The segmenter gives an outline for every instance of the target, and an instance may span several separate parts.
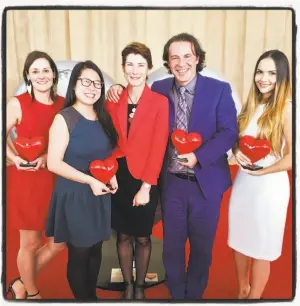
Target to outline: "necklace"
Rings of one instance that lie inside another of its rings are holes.
[[[138,99],[136,103],[134,103],[129,94],[128,92],[128,95],[129,99],[134,106],[132,109],[130,115],[129,113],[129,117],[128,120],[130,124],[132,120],[136,111],[137,106],[139,102],[140,98]]]

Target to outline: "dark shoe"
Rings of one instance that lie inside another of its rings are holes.
[[[33,294],[28,294],[27,290],[26,293],[26,300],[29,296],[30,298],[33,297],[37,296],[40,292],[38,289],[37,293]]]
[[[135,291],[134,289],[135,294],[135,296],[134,294],[136,300],[141,300],[145,299],[144,288],[144,284],[135,284]]]
[[[22,279],[21,281],[21,277],[20,277],[13,279],[10,283],[8,287],[7,295],[8,294],[10,293],[12,295],[12,299],[16,300],[14,299],[16,299],[16,294],[13,288],[13,284],[14,286],[15,282],[20,281],[23,285]],[[26,293],[27,295],[27,292]]]
[[[125,291],[124,289],[123,295],[123,299],[130,300],[132,300],[134,296],[134,281],[133,279],[129,281],[124,281]]]

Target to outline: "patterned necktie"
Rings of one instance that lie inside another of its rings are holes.
[[[177,111],[176,116],[176,127],[177,129],[181,129],[187,132],[187,104],[185,94],[186,88],[184,87],[180,87],[180,97]],[[179,163],[178,161],[174,161],[176,169],[176,171],[181,172],[185,172],[187,168]],[[177,155],[179,154],[175,148],[175,155]]]
[[[180,87],[180,96],[177,113],[176,116],[177,116],[176,121],[177,129],[181,129],[187,132],[187,104],[185,94],[186,88],[184,87]]]

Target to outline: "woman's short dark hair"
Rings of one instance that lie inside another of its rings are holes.
[[[101,94],[98,100],[94,103],[93,107],[97,115],[97,117],[105,132],[109,138],[112,145],[114,147],[116,146],[118,137],[117,133],[113,125],[112,120],[109,114],[105,108],[105,86],[103,74],[97,65],[90,60],[84,62],[80,62],[75,65],[70,76],[70,78],[66,94],[65,102],[64,107],[65,108],[72,106],[76,101],[76,97],[74,89],[77,81],[81,74],[84,69],[91,69],[95,71],[99,76],[102,84],[103,84],[101,90]]]
[[[148,67],[150,70],[153,66],[152,61],[152,57],[150,49],[144,44],[142,43],[137,42],[133,42],[129,44],[122,50],[121,56],[122,54],[122,66],[125,66],[126,60],[128,55],[131,54],[139,54],[147,61]]]
[[[206,53],[202,48],[199,41],[192,35],[187,33],[180,33],[170,38],[164,46],[163,55],[164,66],[167,68],[169,73],[171,74],[170,68],[168,63],[169,59],[169,49],[170,45],[174,42],[190,42],[192,45],[192,51],[196,57],[199,57],[199,62],[196,67],[196,72],[201,72],[205,66],[205,53]]]
[[[42,58],[46,59],[49,63],[51,69],[55,75],[54,79],[53,80],[53,86],[51,87],[50,94],[51,98],[55,103],[56,91],[56,84],[57,86],[59,76],[57,67],[54,61],[47,53],[40,51],[34,50],[36,51],[33,51],[28,54],[24,64],[23,73],[23,78],[26,84],[28,85],[29,81],[28,82],[27,74],[29,73],[29,69],[35,60]],[[34,92],[32,89],[32,97],[34,100]]]

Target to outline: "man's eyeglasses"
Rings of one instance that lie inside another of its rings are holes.
[[[93,81],[87,78],[79,78],[77,79],[81,81],[82,86],[87,87],[89,87],[93,82],[93,84],[96,89],[100,89],[102,88],[104,83],[100,81]]]

